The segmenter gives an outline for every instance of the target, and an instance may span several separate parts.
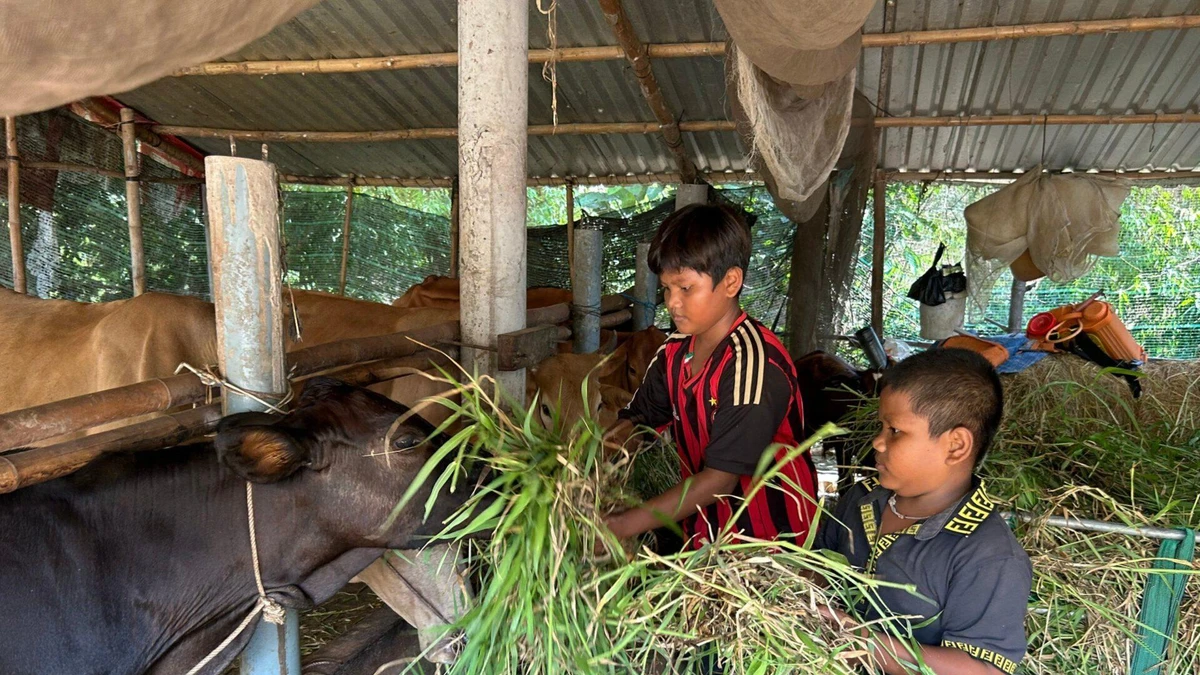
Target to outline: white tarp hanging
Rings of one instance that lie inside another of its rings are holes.
[[[1029,259],[1039,272],[1055,282],[1067,282],[1087,274],[1099,256],[1111,257],[1119,255],[1118,237],[1120,208],[1130,189],[1129,180],[1083,174],[1044,174],[1040,165],[1011,184],[967,207],[964,212],[968,227],[968,276],[971,280],[971,296],[977,306],[985,309],[992,288],[1003,269],[1013,264],[1028,251]]]
[[[315,4],[319,0],[40,0],[0,0],[0,116],[12,116],[45,110],[90,96],[121,93],[149,83],[180,68],[229,55]]]

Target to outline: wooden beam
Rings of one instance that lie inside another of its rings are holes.
[[[1162,30],[1182,30],[1200,26],[1200,15],[1063,22],[873,34],[862,36],[863,48],[878,48],[966,42],[978,42],[1052,36],[1126,33]],[[172,76],[323,74],[384,71],[457,66],[457,52],[440,53],[335,59],[217,62],[202,64],[177,70]],[[553,60],[560,63],[626,59],[626,52],[620,45],[529,50],[529,63],[540,64]],[[709,57],[724,57],[725,42],[645,44],[649,59]]]
[[[344,218],[342,234],[342,252],[339,279],[339,295],[345,296],[347,277],[348,260],[350,247],[350,239],[353,208],[354,190],[354,186],[346,186],[346,202],[344,212]]]
[[[568,178],[565,183],[567,240],[568,281],[573,280],[574,276],[574,241],[575,237],[574,190],[574,181]]]
[[[140,185],[139,180],[140,170],[136,136],[135,114],[132,109],[126,107],[120,109],[120,126],[123,150],[124,171],[131,259],[133,293],[135,297],[146,292],[144,241],[140,205]]]
[[[874,216],[873,223],[873,239],[871,279],[871,325],[882,340],[884,335],[883,326],[883,290],[886,236],[886,176],[880,171],[876,176],[873,191]]]
[[[663,95],[654,75],[648,49],[639,39],[623,7],[622,0],[599,0],[600,7],[633,69],[633,73],[649,106],[660,126],[666,144],[675,156],[684,183],[694,183],[696,176],[696,169],[684,148],[678,119]]]
[[[27,292],[27,287],[20,214],[20,166],[15,117],[5,117],[5,125],[7,180],[8,225],[13,272],[13,283],[15,291],[23,294]]]
[[[459,212],[459,195],[458,182],[455,178],[451,183],[450,238],[450,246],[449,277],[458,278],[459,274],[460,227]]]

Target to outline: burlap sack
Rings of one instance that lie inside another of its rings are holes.
[[[838,80],[856,66],[861,50],[861,28],[876,0],[806,0],[802,2],[787,0],[716,0],[716,6],[733,40],[757,66],[776,79],[796,85],[817,85]]]
[[[119,93],[146,84],[183,67],[228,55],[315,4],[318,0],[19,0],[0,0],[0,115],[18,115],[49,109],[87,96]]]

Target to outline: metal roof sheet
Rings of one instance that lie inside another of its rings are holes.
[[[891,92],[883,108],[891,115],[1007,114],[1012,113],[1111,114],[1197,111],[1200,94],[1200,30],[1039,38],[893,48]],[[449,67],[352,74],[255,76],[231,75],[166,78],[118,97],[161,123],[250,129],[357,130],[457,126],[456,69]],[[1200,166],[1200,125],[1157,125],[1041,127],[965,127],[886,130],[882,166],[915,170],[1007,170],[1031,167],[1041,159],[1044,136],[1046,165],[1082,169],[1190,169]],[[341,58],[453,51],[456,47],[456,4],[448,1],[328,0],[225,59],[230,61]],[[1200,13],[1200,0],[1160,0],[1150,3],[1127,0],[897,0],[895,31]],[[271,144],[270,155],[287,174],[446,177],[456,173],[455,143],[450,139],[376,143]],[[530,137],[529,175],[599,175],[670,171],[676,167],[659,134]],[[653,121],[628,64],[622,60],[557,64],[558,122]],[[723,60],[718,57],[656,59],[653,70],[671,107],[684,121],[727,118]],[[630,19],[644,42],[662,43],[723,40],[726,32],[710,0],[660,0],[624,3]],[[559,46],[611,45],[615,40],[595,0],[557,0],[556,36]],[[689,154],[703,171],[742,170],[746,164],[735,133],[684,133]],[[547,125],[552,119],[552,93],[539,65],[530,65],[530,123]],[[882,50],[866,49],[860,62],[859,88],[875,100]],[[547,47],[547,18],[530,2],[530,46]],[[195,145],[209,152],[229,153],[227,142],[201,139]],[[882,1],[867,20],[866,32],[882,31]],[[256,155],[259,149],[242,146],[238,154]]]

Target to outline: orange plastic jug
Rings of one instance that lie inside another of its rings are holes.
[[[1136,361],[1146,362],[1146,351],[1139,345],[1108,303],[1097,301],[1082,308],[1081,317],[1083,333],[1098,343],[1105,352],[1117,360]]]

